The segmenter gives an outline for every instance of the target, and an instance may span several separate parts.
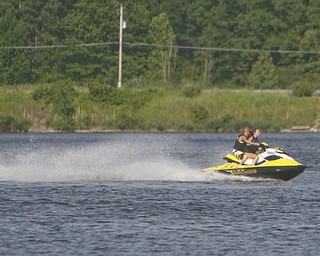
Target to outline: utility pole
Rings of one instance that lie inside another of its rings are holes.
[[[123,38],[122,40],[123,34],[123,7],[121,3],[120,10],[120,23],[119,40],[119,59],[118,82],[118,88],[121,89],[122,83],[122,44]]]

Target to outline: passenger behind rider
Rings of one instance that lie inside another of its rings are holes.
[[[244,153],[247,158],[253,159],[252,165],[256,165],[257,161],[258,161],[259,157],[256,153],[259,149],[259,145],[258,137],[259,137],[261,133],[260,129],[257,128],[252,131],[252,133],[248,136],[247,140],[251,143],[247,143],[244,147]]]
[[[250,129],[249,127],[245,127],[244,131],[245,132],[237,136],[233,151],[232,150],[233,155],[237,157],[240,161],[240,165],[243,165],[246,160],[248,159],[248,155],[245,154],[244,151],[246,145],[259,146],[259,144],[254,142],[249,141],[248,138],[250,135]]]

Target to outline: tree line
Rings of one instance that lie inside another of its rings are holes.
[[[128,87],[157,85],[162,84],[181,84],[196,83],[204,87],[220,86],[227,87],[239,87],[248,86],[261,89],[286,88],[293,86],[317,87],[320,79],[320,6],[317,0],[183,0],[94,0],[0,0],[0,83],[17,85],[24,84],[51,83],[64,81],[73,82],[78,85],[105,84],[116,87],[118,75],[119,7],[122,3],[124,7],[124,18],[128,27],[124,30],[123,61],[123,84]]]

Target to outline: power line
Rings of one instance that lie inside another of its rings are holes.
[[[260,53],[269,53],[290,54],[304,54],[319,55],[320,51],[304,51],[282,50],[274,50],[252,49],[248,49],[226,48],[207,47],[195,46],[186,46],[172,45],[172,46],[156,44],[142,43],[137,43],[123,42],[123,44],[128,46],[135,47],[141,47],[164,48],[170,48],[170,47],[178,49],[187,50],[196,50],[212,52],[226,52],[230,53],[237,52]],[[92,47],[99,46],[108,46],[112,45],[116,46],[119,45],[119,42],[101,42],[99,43],[85,43],[77,44],[55,45],[31,46],[0,46],[0,50],[14,50],[43,49],[66,48]]]
[[[252,49],[246,49],[226,48],[205,47],[195,46],[183,46],[173,45],[170,47],[175,48],[189,50],[199,50],[217,52],[242,52],[263,53],[273,53],[294,54],[320,54],[320,51],[302,51],[282,50],[272,50]],[[157,48],[169,48],[170,46],[154,44],[140,43],[123,43],[132,46],[149,46]]]
[[[87,47],[99,46],[112,45],[118,45],[118,42],[102,42],[100,43],[86,43],[76,44],[58,45],[51,45],[33,46],[4,46],[0,47],[0,50],[19,50],[38,49],[44,49],[63,48],[68,48]]]

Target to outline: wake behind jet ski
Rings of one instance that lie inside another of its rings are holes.
[[[232,154],[227,154],[224,159],[228,162],[220,166],[203,169],[205,173],[215,172],[232,175],[240,175],[259,178],[277,179],[280,180],[287,181],[295,177],[303,172],[305,168],[305,166],[292,158],[288,153],[288,152],[281,148],[270,148],[261,143],[263,150],[259,155],[258,153],[259,158],[256,165],[251,165],[253,160],[248,158],[244,163],[244,165],[240,165],[240,161],[237,157]]]

